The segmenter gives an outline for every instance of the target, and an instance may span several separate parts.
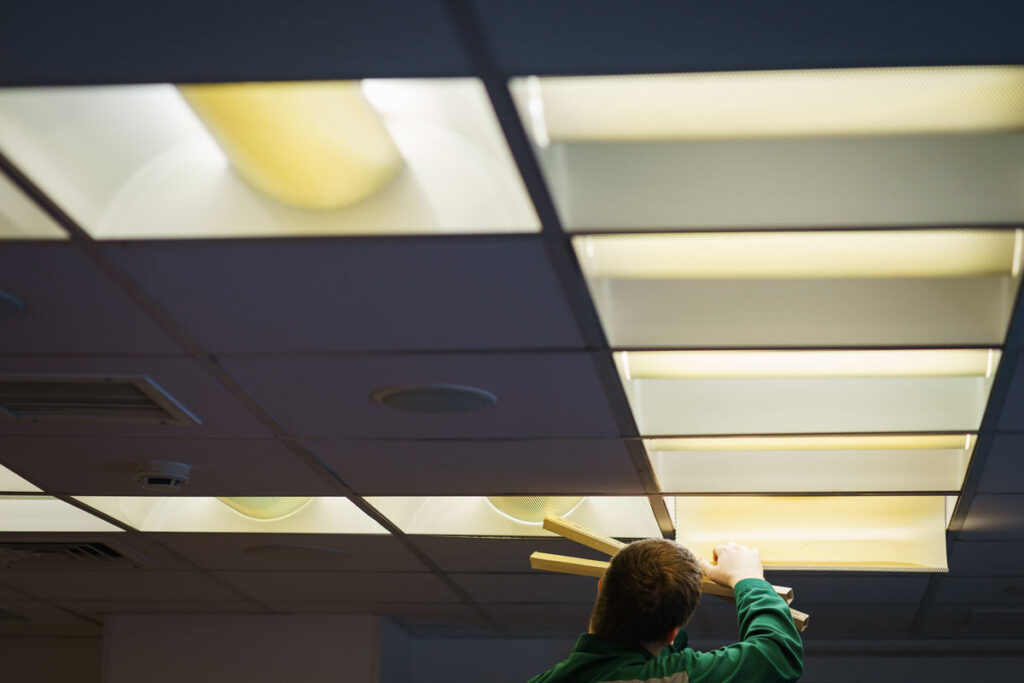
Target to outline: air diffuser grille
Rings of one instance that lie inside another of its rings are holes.
[[[28,421],[73,421],[192,425],[201,422],[148,377],[47,376],[0,377],[0,414],[10,419]]]
[[[0,542],[0,567],[23,570],[32,569],[83,569],[90,568],[105,569],[118,568],[131,569],[153,564],[144,558],[124,552],[107,543],[99,542],[56,542],[41,541],[37,542]]]

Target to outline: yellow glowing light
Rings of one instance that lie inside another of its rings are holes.
[[[527,96],[527,83],[542,104],[533,107],[542,112],[544,131],[551,141],[693,139],[914,134],[1016,130],[1024,128],[1024,66],[957,66],[810,70],[539,78],[532,82],[518,78],[512,88],[522,102]]]
[[[990,354],[997,362],[1001,352],[993,349],[915,350],[880,350],[742,351],[726,350],[704,351],[631,351],[624,360],[622,352],[614,354],[622,375],[639,379],[731,378],[916,377],[985,377],[990,364]]]
[[[807,279],[1016,276],[1020,269],[1021,230],[991,230],[953,229],[947,230],[829,231],[665,234],[587,236],[574,238],[574,247],[588,277],[624,279]]]
[[[302,208],[335,209],[357,202],[383,187],[401,167],[401,157],[378,114],[368,103],[357,82],[286,82],[195,85],[180,86],[181,93],[217,141],[239,175],[255,188],[276,199]]]
[[[500,512],[518,521],[529,523],[541,523],[546,515],[555,515],[561,517],[568,515],[582,502],[583,497],[521,496],[493,496],[487,498],[491,505]]]
[[[711,557],[715,546],[733,541],[759,549],[767,567],[799,569],[936,571],[946,569],[945,538],[947,500],[941,496],[717,497],[676,497],[678,540],[700,556]]]
[[[219,500],[246,517],[259,520],[274,520],[281,519],[297,512],[308,505],[314,499],[310,497],[220,497]]]
[[[907,435],[887,434],[883,435],[816,435],[737,437],[728,436],[711,438],[703,437],[651,439],[644,441],[650,451],[802,451],[859,450],[970,450],[970,434],[922,435]]]

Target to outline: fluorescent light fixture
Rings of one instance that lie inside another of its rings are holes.
[[[27,494],[29,495],[0,495],[0,532],[115,532],[121,529],[89,513],[52,496]]]
[[[0,91],[0,144],[13,162],[92,235],[99,239],[180,238],[425,233],[538,232],[540,226],[480,80],[466,79],[394,79],[354,82],[183,85],[185,96],[172,84],[10,89]]]
[[[947,229],[943,230],[894,230],[862,231],[702,233],[586,236],[573,238],[575,250],[589,277],[597,279],[697,279],[701,280],[899,278],[1002,276],[1016,277],[1020,271],[1022,230]]]
[[[1024,129],[1024,66],[955,66],[661,74],[628,76],[536,77],[514,79],[510,87],[525,118],[536,132],[538,116],[549,140],[647,140],[944,133],[1014,130]]]
[[[314,499],[310,497],[220,497],[219,500],[237,512],[249,518],[260,520],[278,520],[296,513],[310,503]]]
[[[770,493],[959,492],[976,443],[972,434],[913,435],[886,434],[882,435],[809,435],[742,437],[731,436],[646,439],[644,444],[663,491],[674,494],[697,493]]]
[[[23,478],[6,468],[0,466],[0,492],[8,493],[21,492],[39,492],[41,490]]]
[[[0,173],[0,241],[12,239],[55,240],[66,240],[69,236],[49,215],[44,212],[2,173]],[[0,131],[0,139],[2,139],[2,131]]]
[[[775,351],[632,351],[613,354],[634,414],[643,436],[832,433],[860,433],[976,431],[979,427],[1000,355],[997,349],[912,350]]]
[[[410,534],[487,536],[554,536],[532,521],[521,521],[499,510],[485,497],[368,497],[367,501],[392,521],[404,532]],[[645,497],[589,496],[580,501],[577,506],[565,514],[566,518],[614,537],[632,538],[660,536],[660,532],[649,503]]]
[[[583,497],[535,496],[493,496],[486,498],[495,509],[517,521],[537,524],[541,524],[546,516],[551,515],[564,517],[568,515],[583,501]]]
[[[130,497],[78,496],[76,499],[141,531],[166,532],[290,533],[381,534],[388,533],[379,524],[360,510],[346,497],[316,497],[281,518],[259,518],[270,508],[250,503],[241,507],[256,514],[241,514],[218,498],[208,497]]]
[[[934,572],[947,570],[945,541],[947,500],[945,496],[715,497],[676,497],[677,540],[700,556],[711,557],[715,546],[733,541],[759,549],[768,569],[857,571]]]
[[[735,346],[997,345],[1003,343],[1019,290],[1024,231],[1017,229],[946,229],[938,230],[865,230],[593,235],[574,237],[574,247],[605,329],[613,345],[631,347]]]

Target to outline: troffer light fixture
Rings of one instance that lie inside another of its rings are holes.
[[[663,491],[673,493],[836,493],[904,492],[959,493],[976,441],[974,434],[929,434],[736,436],[645,439],[644,444]]]
[[[766,567],[773,569],[920,572],[947,570],[945,540],[947,499],[943,496],[765,497],[725,496],[676,497],[677,540],[701,556],[710,557],[714,546],[728,540],[759,548]]]
[[[778,434],[823,433],[827,434],[860,433],[976,431],[979,427],[1001,353],[996,349],[920,349],[914,350],[624,351],[613,354],[642,436]]]
[[[512,90],[536,140],[627,140],[740,138],[794,136],[824,136],[997,131],[1024,129],[1024,66],[956,66],[662,74],[653,75],[522,78],[513,81]]]
[[[216,140],[236,171],[252,186],[274,198],[301,208],[316,209],[338,209],[365,198],[388,183],[401,167],[402,159],[380,116],[367,100],[357,81],[332,82],[241,83],[181,86],[179,90]]]

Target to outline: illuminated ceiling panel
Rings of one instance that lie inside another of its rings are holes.
[[[614,353],[620,376],[642,436],[776,434],[870,432],[874,433],[976,431],[979,427],[1001,353],[993,349],[964,350],[848,351],[640,351]]]
[[[40,489],[8,469],[0,466],[0,492],[8,493],[21,492],[38,492],[42,489]]]
[[[543,530],[539,522],[526,522],[518,520],[501,511],[485,497],[467,497],[368,497],[367,500],[406,533],[413,534],[485,536],[552,536],[550,532]],[[645,497],[590,496],[585,498],[564,515],[567,519],[610,536],[624,538],[657,537],[661,535],[649,503]]]
[[[537,232],[540,227],[482,86],[476,79],[388,80],[352,82],[233,84],[190,86],[156,85],[14,89],[0,91],[0,146],[18,167],[97,239],[174,238],[432,233]]]
[[[1024,204],[1014,186],[1024,165],[1024,66],[841,69],[513,79],[510,86],[521,116],[531,134],[562,219],[569,230],[609,231],[696,228],[813,228],[835,226],[945,225],[1018,222],[1024,218]]]
[[[901,435],[734,437],[647,439],[644,443],[662,490],[668,493],[763,493],[959,492],[977,441],[973,434]]]
[[[7,532],[89,532],[100,531],[104,532],[121,531],[118,527],[50,495],[27,495],[0,495],[0,531]]]
[[[758,548],[767,568],[781,569],[855,571],[862,570],[904,572],[947,570],[945,539],[948,500],[944,496],[766,497],[727,496],[676,497],[677,540],[701,556],[710,557],[716,545],[732,541]]]
[[[611,235],[575,237],[573,243],[604,327],[613,346],[634,347],[932,345],[997,345],[1003,342],[1019,289],[1023,240],[1021,230],[876,231],[778,232]]]
[[[346,498],[338,497],[315,498],[300,506],[292,506],[290,513],[280,517],[269,518],[262,513],[275,507],[266,501],[297,500],[265,498],[235,498],[229,500],[246,502],[234,506],[212,497],[132,497],[76,496],[78,500],[141,531],[166,532],[292,533],[383,534],[387,531]]]
[[[68,240],[68,234],[59,226],[2,173],[0,173],[0,240],[19,239],[46,240]]]

